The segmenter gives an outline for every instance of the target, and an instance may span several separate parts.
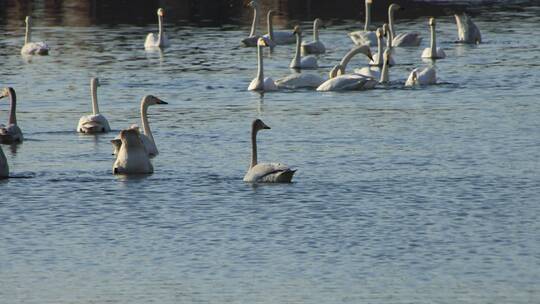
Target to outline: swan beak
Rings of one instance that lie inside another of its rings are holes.
[[[272,129],[270,127],[265,125],[263,128],[264,129]]]
[[[369,59],[373,61],[373,59],[372,54],[370,50],[368,50],[367,54],[366,54]]]
[[[158,99],[157,105],[158,104],[168,104],[168,103],[162,100]]]

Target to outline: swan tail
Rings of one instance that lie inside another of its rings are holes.
[[[286,169],[280,169],[269,172],[265,175],[260,178],[259,181],[261,182],[282,183],[288,183],[292,182],[292,180],[294,173],[298,170],[293,170],[288,168]]]

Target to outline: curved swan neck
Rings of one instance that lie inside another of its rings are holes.
[[[313,40],[315,41],[319,41],[319,24],[318,20],[315,20],[313,26]]]
[[[158,15],[158,37],[159,45],[161,46],[163,42],[163,17],[162,15]]]
[[[364,31],[368,32],[371,24],[371,6],[372,0],[366,0],[365,3],[365,22]]]
[[[91,82],[91,87],[90,85],[92,102],[93,115],[99,114],[99,110],[97,98],[97,81],[94,79],[92,79]]]
[[[252,25],[249,37],[251,37],[255,36],[256,32],[256,28],[259,22],[258,7],[259,6],[255,5],[253,7],[253,18]]]
[[[153,143],[154,141],[154,140],[149,124],[147,116],[147,111],[149,104],[148,104],[146,96],[145,96],[141,102],[141,117],[143,130],[144,134],[150,138]]]
[[[257,77],[261,82],[264,81],[263,61],[263,46],[258,44],[257,47],[258,68],[257,73]]]
[[[16,125],[17,124],[16,113],[16,94],[13,88],[8,88],[8,93],[10,100],[10,111],[9,116],[8,125],[14,124]]]
[[[343,74],[345,74],[346,67],[350,61],[354,56],[360,52],[360,50],[358,49],[354,49],[350,51],[349,51],[342,59],[340,62],[341,69]]]
[[[267,20],[268,34],[270,39],[274,41],[273,23],[273,14],[270,10],[267,15]]]
[[[294,59],[293,59],[295,67],[300,67],[301,59],[301,45],[302,39],[300,31],[295,33],[296,37],[296,49]]]
[[[25,44],[29,43],[31,40],[31,28],[32,24],[31,17],[27,17],[26,23],[25,38]]]
[[[257,131],[258,131],[255,126],[254,124],[252,127],[251,137],[252,149],[252,150],[250,169],[257,165],[257,145],[256,141]]]
[[[436,58],[437,56],[436,35],[435,30],[435,25],[432,25],[430,26],[431,30],[431,56],[432,58]]]
[[[394,36],[395,38],[394,25],[394,13],[392,7],[390,6],[388,10],[388,19],[389,25],[388,23],[389,29],[389,35],[388,39],[393,40]]]

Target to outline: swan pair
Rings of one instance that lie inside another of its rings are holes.
[[[144,45],[145,49],[150,50],[158,48],[164,48],[170,46],[169,42],[165,34],[163,26],[163,21],[164,11],[161,7],[157,10],[158,22],[158,34],[156,35],[153,33],[149,33],[146,38]]]
[[[253,19],[249,37],[242,40],[242,44],[247,47],[256,47],[258,39],[262,37],[261,36],[257,34],[257,26],[259,23],[259,5],[258,1],[251,1],[248,5],[253,8]],[[272,50],[277,44],[269,38],[263,37],[268,45]],[[267,15],[268,19],[268,30],[270,33],[271,23],[271,19],[274,13],[274,12],[270,10]]]
[[[26,23],[25,40],[24,45],[21,50],[21,55],[48,55],[49,51],[49,46],[44,42],[31,42],[32,19],[31,16],[26,16],[25,23]]]
[[[355,31],[348,34],[353,41],[356,45],[360,45],[377,46],[377,37],[376,32],[370,31],[371,25],[371,8],[373,0],[365,0],[365,23],[363,31]]]
[[[0,99],[9,97],[10,101],[10,106],[9,117],[7,125],[0,124],[0,143],[5,144],[23,143],[23,135],[21,129],[17,126],[16,109],[16,95],[15,90],[11,87],[2,89],[0,93]]]
[[[264,39],[268,39],[277,45],[281,45],[294,44],[296,40],[294,33],[287,31],[274,31],[273,26],[273,18],[275,15],[275,11],[269,10],[267,17],[267,21],[268,33],[262,36]]]
[[[257,152],[257,144],[256,140],[257,134],[260,130],[271,129],[262,120],[257,119],[252,122],[251,133],[251,142],[252,146],[251,163],[249,168],[243,179],[245,182],[256,183],[260,182],[265,183],[290,183],[296,170],[293,170],[284,164],[278,163],[258,163]]]

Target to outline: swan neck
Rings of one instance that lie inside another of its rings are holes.
[[[159,15],[158,18],[158,37],[159,45],[161,46],[163,42],[163,16]]]
[[[393,10],[389,8],[388,15],[388,16],[389,36],[391,36],[387,38],[392,41],[395,36],[394,27],[394,15]],[[391,42],[390,45],[391,47]]]
[[[263,46],[259,45],[257,47],[258,69],[257,72],[257,80],[258,78],[261,82],[264,81],[263,61]]]
[[[269,13],[267,16],[267,19],[268,35],[271,40],[275,41],[274,39],[273,22],[273,15]]]
[[[389,64],[388,60],[383,60],[383,65],[381,73],[380,83],[388,83],[389,81]]]
[[[313,30],[313,40],[315,41],[319,41],[319,26],[317,21],[314,21]]]
[[[29,20],[26,22],[25,39],[25,44],[29,43],[31,40],[31,20]]]
[[[431,57],[433,58],[437,57],[437,52],[436,39],[435,26],[431,25],[433,26],[430,26],[431,30]]]
[[[383,44],[382,38],[383,37],[379,36],[377,42],[378,46],[377,55],[378,56],[376,64],[380,66],[382,64],[383,64]]]
[[[371,4],[369,1],[365,1],[365,22],[364,31],[369,31],[371,23]]]
[[[154,140],[149,124],[147,116],[147,110],[149,105],[147,104],[146,99],[143,99],[141,103],[141,117],[143,130],[144,134],[150,138],[153,143],[154,141]]]
[[[257,131],[255,128],[255,126],[252,126],[252,132],[251,136],[252,150],[251,160],[250,169],[257,165],[257,145],[256,141]]]
[[[253,19],[250,33],[249,37],[251,37],[255,36],[256,32],[256,28],[259,22],[258,7],[255,5],[253,8]]]
[[[354,49],[350,51],[341,59],[340,65],[342,68],[342,73],[345,74],[345,71],[348,64],[353,57],[359,52],[357,49]]]
[[[8,125],[14,124],[16,125],[17,124],[16,113],[16,94],[14,90],[10,88],[8,92],[10,100],[10,111],[9,116]]]
[[[301,33],[297,32],[296,35],[296,49],[294,59],[293,58],[294,63],[294,67],[300,67],[301,57],[301,43],[302,39],[301,37]]]
[[[91,93],[92,103],[93,115],[99,114],[99,110],[97,98],[97,87],[95,81],[92,80],[91,83]]]

